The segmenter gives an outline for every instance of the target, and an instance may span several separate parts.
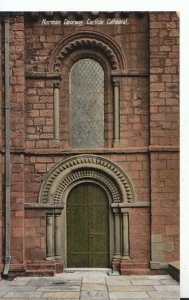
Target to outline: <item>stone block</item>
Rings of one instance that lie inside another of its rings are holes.
[[[144,292],[111,292],[109,293],[110,297],[110,300],[113,299],[149,299],[149,297],[148,293]]]
[[[164,245],[164,251],[168,251],[169,252],[173,251],[173,242],[165,242]]]
[[[152,243],[156,243],[163,242],[163,239],[161,234],[152,234],[151,239]]]

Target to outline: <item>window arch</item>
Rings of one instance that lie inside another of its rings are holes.
[[[79,148],[97,148],[104,147],[104,71],[100,64],[93,59],[89,58],[86,58],[78,60],[71,69],[70,74],[70,121],[71,135],[72,147]]]

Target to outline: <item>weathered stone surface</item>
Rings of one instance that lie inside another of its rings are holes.
[[[112,292],[108,295],[110,295],[110,299],[137,299],[135,298],[140,299],[148,299],[150,298],[148,294],[144,292]]]
[[[81,286],[82,291],[87,291],[92,290],[101,291],[101,290],[105,291],[107,290],[105,285],[103,284],[89,284],[86,283],[82,284],[82,288]]]
[[[80,293],[78,292],[64,291],[66,292],[47,292],[43,293],[42,298],[46,298],[53,299],[62,298],[60,299],[65,298],[79,299],[79,297]]]
[[[161,279],[160,281],[162,286],[163,285],[179,285],[179,283],[174,280],[174,279],[170,277],[171,278],[165,279]]]
[[[175,285],[171,284],[173,285],[169,284],[171,285],[165,285],[155,286],[154,284],[154,289],[158,291],[179,291],[179,285],[177,284],[178,285],[174,284]]]
[[[148,279],[147,280],[143,279],[139,279],[131,280],[131,283],[134,285],[138,285],[136,286],[141,285],[145,285],[143,286],[147,285],[145,286],[154,285],[159,285],[162,283],[158,280],[153,280],[153,278],[152,276],[152,280]]]
[[[73,283],[69,285],[65,285],[51,286],[44,286],[46,287],[40,286],[42,287],[37,288],[37,291],[49,292],[56,291],[80,291],[80,285],[74,285],[74,283]]]
[[[108,296],[108,295],[107,291],[101,290],[93,290],[83,291],[82,289],[81,293],[81,297],[93,298],[94,296],[94,298],[99,297],[97,298],[102,298],[102,299]]]
[[[94,279],[94,282],[97,278],[99,283],[84,283],[89,277],[86,273],[82,272],[80,277],[74,275],[72,281],[70,274],[60,274],[52,278],[43,278],[39,277],[27,279],[23,277],[19,277],[12,281],[6,281],[4,280],[0,281],[0,299],[33,299],[40,298],[45,300],[48,299],[81,299],[89,300],[94,299],[98,300],[119,299],[149,299],[150,297],[154,299],[178,299],[179,289],[178,283],[168,275],[142,276],[130,276],[130,281],[125,279],[129,276],[123,276],[109,277],[104,271],[104,275],[94,271],[93,276],[90,272],[90,280]],[[132,283],[139,283],[136,285]],[[77,278],[81,278],[78,281]]]
[[[164,298],[175,299],[179,299],[180,295],[179,291],[178,291],[172,290],[174,291],[150,291],[148,292],[151,298]]]
[[[15,299],[16,298],[28,299],[33,298],[41,298],[42,296],[42,292],[26,292],[28,291],[22,292],[24,291],[18,292],[18,291],[16,292],[10,292],[6,293],[5,298],[5,299],[10,297],[11,298]]]
[[[105,283],[105,278],[101,278],[95,277],[89,276],[91,277],[84,277],[82,282],[85,283],[90,284]]]
[[[108,288],[110,293],[113,292],[120,292],[124,291],[127,292],[131,292],[146,291],[144,292],[148,291],[152,291],[154,290],[153,286],[149,285],[150,286],[144,285],[140,285],[134,286],[128,285],[130,286],[118,285],[120,286],[116,285],[118,286],[109,286]]]
[[[175,12],[127,13],[128,22],[126,26],[119,25],[51,26],[44,26],[40,23],[44,17],[43,13],[32,14],[16,13],[10,14],[10,82],[11,132],[10,136],[11,156],[11,265],[27,271],[29,261],[33,267],[32,273],[35,269],[34,262],[48,264],[44,259],[46,254],[46,212],[42,210],[32,210],[24,209],[24,203],[37,203],[40,189],[48,172],[58,163],[78,154],[92,154],[99,155],[119,165],[130,178],[136,199],[139,203],[146,202],[151,203],[151,208],[131,208],[131,216],[129,220],[129,234],[131,261],[121,265],[125,274],[129,268],[131,273],[149,272],[149,262],[152,257],[151,266],[155,269],[166,268],[169,262],[179,259],[179,171],[179,157],[178,153],[179,141],[179,18]],[[104,127],[105,147],[101,149],[73,149],[71,144],[70,117],[70,71],[75,62],[85,57],[98,61],[103,67],[105,76],[104,85]],[[4,194],[4,145],[5,139],[4,118],[4,16],[0,12],[2,19],[0,26],[0,72],[2,76],[0,83],[0,152],[0,208],[5,203]],[[119,105],[120,139],[113,147],[114,131],[113,78],[119,81],[119,91],[120,101]],[[60,129],[59,140],[54,140],[54,86],[59,87],[59,96]],[[66,18],[87,20],[92,13],[84,12],[79,15],[70,13],[52,12],[51,18],[64,20]],[[0,209],[0,256],[4,253],[3,238],[4,226],[2,209]],[[110,15],[103,13],[99,18],[106,22]],[[105,167],[108,178],[116,185],[107,171],[111,169]],[[122,13],[116,12],[115,18],[122,18]],[[55,262],[51,274],[57,270]],[[44,267],[37,270],[44,275]],[[133,194],[128,191],[128,199]],[[61,193],[56,197],[61,201]],[[4,267],[2,263],[0,269],[1,273]],[[111,193],[118,195],[111,188]],[[0,257],[0,261],[4,261],[4,257]]]

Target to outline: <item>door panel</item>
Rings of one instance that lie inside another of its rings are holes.
[[[84,183],[86,184],[81,184],[76,187],[70,192],[67,203],[67,249],[68,267],[109,267],[109,215],[108,200],[104,191],[97,185],[90,183]]]
[[[86,196],[82,186],[77,186],[77,190],[73,190],[70,194],[68,201],[67,210],[67,226],[68,248],[68,264],[71,267],[85,267],[88,263],[88,224],[87,226],[88,218],[88,213],[85,208],[86,202]]]

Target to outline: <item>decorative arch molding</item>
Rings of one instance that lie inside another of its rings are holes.
[[[54,196],[54,203],[56,204],[60,204],[61,202],[62,196],[68,187],[74,182],[79,182],[84,180],[92,179],[93,181],[101,183],[101,184],[106,186],[111,194],[112,198],[115,202],[121,202],[121,194],[118,187],[116,185],[110,177],[97,170],[88,168],[90,169],[82,169],[76,170],[70,174],[65,177],[60,184],[57,189]]]
[[[130,181],[128,177],[122,169],[114,163],[107,159],[103,157],[95,155],[86,154],[84,155],[78,155],[67,159],[59,163],[51,170],[42,184],[40,192],[38,202],[44,204],[62,204],[64,194],[69,187],[71,185],[75,182],[83,181],[83,179],[91,179],[105,186],[109,191],[112,197],[112,202],[134,202],[134,192]]]
[[[98,50],[104,53],[106,57],[108,57],[112,70],[119,69],[126,69],[126,63],[124,55],[119,47],[115,41],[111,38],[103,34],[90,31],[80,31],[82,32],[75,33],[66,37],[58,44],[52,52],[49,63],[51,72],[60,73],[61,66],[64,59],[67,56],[76,49],[87,49]]]

